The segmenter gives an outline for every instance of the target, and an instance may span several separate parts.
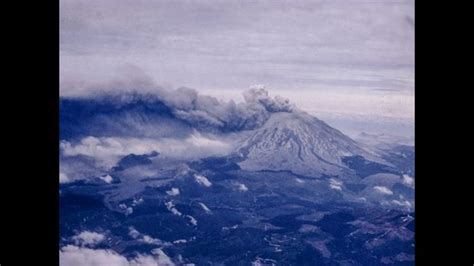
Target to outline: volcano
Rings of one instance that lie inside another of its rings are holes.
[[[366,149],[360,144],[336,129],[330,126],[321,120],[305,112],[296,110],[292,112],[286,112],[274,113],[262,127],[257,129],[239,145],[235,152],[240,159],[239,166],[243,169],[251,171],[260,170],[289,170],[295,173],[314,176],[350,174],[351,170],[345,163],[345,158],[350,158],[355,156],[362,157],[369,161],[384,163],[375,153]]]

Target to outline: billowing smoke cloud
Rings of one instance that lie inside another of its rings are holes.
[[[164,99],[174,108],[176,116],[193,124],[198,127],[202,125],[213,126],[225,131],[233,131],[253,129],[262,125],[269,117],[271,113],[280,112],[291,112],[294,107],[290,105],[289,101],[281,97],[271,97],[265,89],[262,88],[258,89],[250,89],[244,93],[245,102],[237,104],[232,100],[226,103],[218,101],[217,99],[209,96],[199,95],[194,89],[178,89],[175,94],[166,95],[170,97]]]
[[[271,112],[291,112],[293,108],[290,104],[288,99],[279,96],[275,96],[275,98],[270,97],[264,87],[260,86],[257,88],[252,88],[244,93],[244,97],[245,101],[249,104],[256,105],[262,105],[266,111]]]
[[[174,90],[163,88],[154,84],[150,78],[136,67],[130,66],[121,70],[119,75],[108,82],[96,83],[88,85],[82,84],[65,84],[61,86],[71,86],[76,89],[68,89],[69,94],[64,97],[77,97],[95,100],[97,104],[106,102],[114,104],[118,108],[133,105],[138,103],[153,111],[153,106],[163,104],[168,107],[175,117],[198,129],[208,129],[228,132],[252,129],[259,127],[268,119],[272,112],[291,112],[296,109],[287,99],[280,97],[271,97],[265,89],[261,86],[254,87],[244,93],[244,102],[237,103],[232,100],[227,102],[221,101],[214,97],[200,94],[194,89],[183,87]]]

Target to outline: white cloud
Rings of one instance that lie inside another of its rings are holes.
[[[171,188],[171,190],[165,192],[169,195],[172,196],[176,196],[180,194],[180,190],[177,188]]]
[[[123,266],[131,266],[130,262],[124,257],[111,250],[105,250],[101,249],[97,250],[69,245],[64,247],[60,251],[60,265],[69,266],[96,266],[100,265]]]
[[[212,184],[205,176],[197,174],[194,175],[195,180],[197,183],[206,187],[208,187],[212,186]]]
[[[129,236],[141,242],[154,245],[163,246],[169,246],[169,243],[167,242],[163,242],[162,240],[155,238],[152,237],[148,235],[143,234],[138,231],[133,227],[129,227]]]
[[[139,138],[101,137],[99,138],[91,136],[81,139],[78,143],[73,143],[65,140],[61,141],[60,146],[64,156],[71,156],[84,155],[93,157],[101,161],[109,167],[114,166],[121,157],[131,154],[147,154],[155,151],[159,151],[161,156],[177,157],[191,159],[203,156],[224,155],[231,151],[232,147],[229,143],[218,139],[204,136],[197,132],[195,132],[188,137],[184,139],[165,138],[161,139]]]
[[[105,176],[101,176],[100,179],[109,184],[113,181],[113,178],[109,175],[103,175]]]
[[[198,222],[197,221],[193,216],[187,215],[185,216],[189,219],[190,223],[194,225],[195,226],[197,226]]]
[[[131,207],[129,207],[125,204],[120,204],[119,207],[124,210],[126,216],[127,214],[127,216],[133,213],[133,208]]]
[[[99,233],[88,231],[84,231],[73,237],[73,239],[76,245],[87,246],[93,246],[101,242],[105,239],[104,235]]]
[[[391,195],[393,195],[393,193],[389,188],[382,186],[373,186],[374,190],[382,194]]]
[[[100,249],[93,249],[69,245],[60,249],[60,265],[69,266],[101,266],[105,265],[112,266],[172,266],[176,265],[172,262],[171,258],[160,249],[156,249],[152,250],[152,255],[146,255],[140,254],[134,258],[128,259],[112,250]]]
[[[165,205],[169,211],[173,213],[173,214],[178,216],[182,216],[182,213],[176,209],[174,203],[171,201],[167,202],[166,201]]]
[[[405,174],[402,176],[402,180],[403,184],[408,185],[408,186],[413,187],[414,185],[414,178],[409,176]]]
[[[155,249],[151,252],[156,256],[157,262],[157,264],[160,266],[174,266],[175,264],[171,261],[170,257],[165,254],[162,249]]]
[[[244,192],[248,191],[248,187],[244,184],[240,183],[237,183],[236,185],[239,191]]]
[[[141,235],[139,231],[138,231],[133,227],[129,227],[129,236],[135,239],[136,239]]]
[[[152,237],[148,235],[144,235],[142,239],[143,242],[150,244],[160,244],[161,242],[161,241]]]
[[[297,183],[304,184],[305,182],[305,181],[299,178],[295,178],[295,180]]]
[[[396,200],[392,200],[392,203],[396,205],[410,208],[412,205],[408,200],[400,201]]]
[[[134,199],[132,205],[132,206],[136,206],[142,204],[144,202],[143,198],[138,198],[140,199]]]

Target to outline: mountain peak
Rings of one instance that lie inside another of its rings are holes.
[[[299,174],[319,176],[323,174],[336,175],[346,171],[349,171],[342,161],[344,157],[360,155],[366,158],[376,157],[365,150],[356,142],[341,132],[333,128],[324,122],[302,111],[295,111],[290,113],[286,112],[274,113],[262,127],[256,130],[246,139],[241,144],[235,151],[243,160],[239,164],[243,169],[250,170],[290,170]]]

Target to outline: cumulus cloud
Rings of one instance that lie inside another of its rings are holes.
[[[171,201],[165,203],[166,208],[173,214],[178,216],[182,216],[183,214],[179,211],[175,207],[174,203]]]
[[[60,249],[60,265],[75,266],[97,266],[101,265],[122,266],[173,266],[175,265],[169,256],[161,249],[153,249],[151,255],[146,255],[140,254],[134,258],[128,259],[125,257],[112,250],[102,249],[92,249],[83,247],[79,247],[71,245],[68,245]]]
[[[73,237],[73,241],[74,241],[76,245],[85,246],[93,246],[101,242],[105,239],[105,235],[99,233],[88,231],[84,231]]]
[[[108,265],[123,266],[127,266],[131,265],[129,261],[124,257],[111,250],[97,250],[69,245],[64,247],[60,251],[60,265],[76,266],[85,265]]]
[[[129,207],[125,204],[119,204],[119,208],[121,208],[127,216],[133,213],[133,208],[131,207]]]
[[[143,138],[104,137],[96,137],[90,136],[82,139],[77,142],[72,142],[65,140],[61,141],[60,146],[63,155],[67,157],[82,155],[92,157],[101,161],[108,167],[114,166],[121,157],[131,154],[147,154],[155,151],[159,151],[161,156],[190,159],[198,158],[203,156],[224,155],[232,150],[232,144],[223,140],[205,136],[197,132],[195,132],[188,137],[183,139],[175,138],[163,138],[159,139]]]
[[[141,235],[139,231],[138,231],[133,227],[129,227],[129,236],[135,239],[136,239]]]
[[[160,246],[167,246],[171,245],[167,242],[164,242],[161,240],[141,233],[133,227],[129,227],[129,236],[141,242],[148,244]]]

